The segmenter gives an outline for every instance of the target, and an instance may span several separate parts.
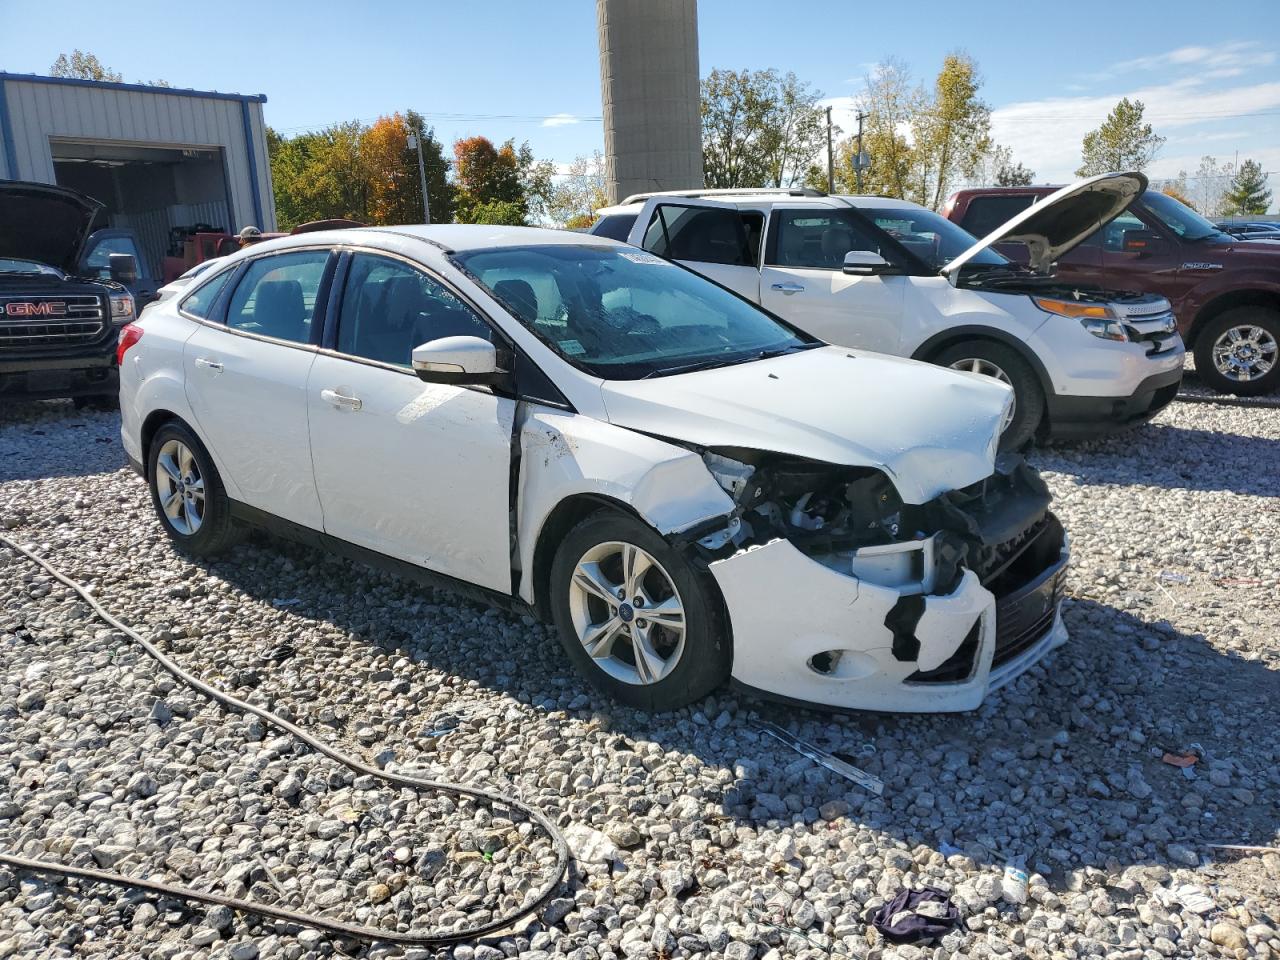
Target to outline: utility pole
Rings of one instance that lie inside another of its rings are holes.
[[[834,194],[834,167],[832,137],[832,108],[827,106],[826,111],[827,158],[828,162],[828,194]]]
[[[862,190],[863,149],[863,122],[870,114],[859,112],[856,119],[858,126],[856,138],[856,150],[854,158],[855,180],[855,187],[856,193],[861,194]]]
[[[408,139],[408,146],[412,149],[416,149],[418,168],[420,178],[423,206],[423,224],[431,224],[428,190],[420,136],[415,133],[410,133]]]

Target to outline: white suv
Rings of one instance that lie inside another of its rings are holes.
[[[1105,291],[1052,278],[1054,261],[1124,210],[1147,186],[1143,174],[1103,174],[1063,188],[979,241],[945,218],[911,202],[873,197],[824,195],[811,190],[708,191],[639,195],[601,211],[591,233],[626,241],[688,266],[827,342],[922,360],[993,376],[1013,386],[1017,402],[1002,437],[1002,449],[1018,448],[1034,435],[1065,437],[1097,434],[1149,419],[1173,399],[1181,379],[1185,351],[1168,301],[1156,295]],[[1020,265],[992,249],[993,243],[1025,243],[1029,263]]]
[[[137,470],[148,480],[159,523],[184,551],[203,556],[231,546],[238,526],[252,523],[433,583],[443,583],[554,622],[571,661],[603,690],[634,706],[662,710],[690,702],[727,679],[788,698],[843,707],[935,711],[969,709],[1066,638],[1059,610],[1067,559],[1065,537],[1038,476],[1015,456],[996,459],[997,434],[1012,394],[995,380],[824,344],[685,269],[618,242],[565,232],[483,225],[342,230],[267,241],[229,257],[122,331],[119,350],[123,443]]]

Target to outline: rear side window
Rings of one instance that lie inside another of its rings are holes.
[[[592,226],[589,232],[595,235],[625,242],[636,220],[636,214],[614,214],[603,217]]]
[[[753,265],[742,218],[736,209],[711,208],[663,204],[656,207],[644,237],[643,248],[667,259],[731,265]]]
[[[338,333],[338,350],[345,354],[410,369],[412,349],[429,341],[449,336],[473,336],[492,341],[491,328],[450,291],[421,271],[399,261],[374,255],[359,253],[353,256],[343,294]]]
[[[971,198],[960,225],[976,238],[980,239],[988,235],[1005,222],[1030,207],[1034,201],[1034,196],[1022,195],[1020,196],[980,196]]]
[[[223,271],[210,279],[207,283],[202,284],[181,302],[180,309],[185,313],[203,319],[207,319],[213,306],[219,295],[226,285],[230,277],[236,271],[232,270]]]
[[[310,343],[315,309],[321,283],[329,257],[327,250],[279,254],[258,258],[251,263],[232,295],[227,314],[227,327],[241,331],[298,343]]]

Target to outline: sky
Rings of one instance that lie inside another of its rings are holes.
[[[1197,0],[1139,0],[1119,8],[1112,2],[992,4],[988,13],[952,2],[851,3],[846,0],[698,0],[701,73],[716,67],[791,70],[821,91],[843,129],[852,130],[850,105],[876,64],[891,56],[906,62],[916,79],[931,80],[947,53],[962,49],[976,59],[985,80],[981,93],[992,108],[993,135],[1044,182],[1068,181],[1079,162],[1080,142],[1122,96],[1142,99],[1156,131],[1168,139],[1148,171],[1155,178],[1195,172],[1202,155],[1260,160],[1280,195],[1280,0],[1242,0],[1216,8]],[[341,3],[324,0],[221,0],[213,5],[128,0],[124,3],[0,0],[0,71],[46,73],[59,52],[89,50],[130,81],[165,79],[177,87],[266,94],[265,120],[283,134],[414,108],[427,116],[444,143],[468,135],[528,140],[537,156],[563,164],[603,147],[594,1],[590,0],[495,0]]]

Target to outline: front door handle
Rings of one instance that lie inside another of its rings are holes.
[[[805,288],[802,284],[791,282],[772,283],[772,290],[779,291],[788,294],[803,292]]]
[[[203,357],[198,357],[194,359],[195,366],[206,368],[215,372],[219,372],[223,370],[223,363]]]
[[[340,393],[333,389],[322,389],[320,393],[321,399],[337,407],[358,410],[362,409],[362,402],[359,398]]]

